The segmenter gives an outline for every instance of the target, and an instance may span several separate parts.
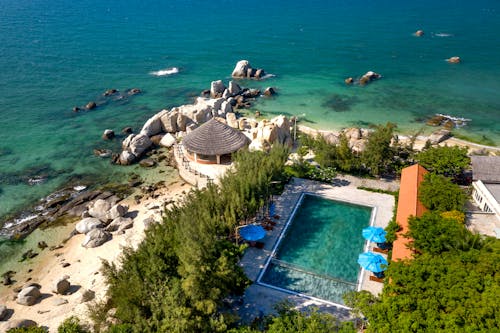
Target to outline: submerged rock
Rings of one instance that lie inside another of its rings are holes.
[[[92,101],[88,103],[87,103],[85,107],[87,110],[91,110],[96,108],[97,106],[98,105],[94,102]]]
[[[415,36],[420,37],[424,35],[424,31],[422,30],[417,30],[414,34]]]

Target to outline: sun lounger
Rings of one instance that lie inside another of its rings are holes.
[[[369,279],[372,281],[379,282],[379,283],[383,283],[384,279],[382,278],[377,278],[376,276],[370,275]]]
[[[382,254],[387,254],[389,250],[387,249],[382,249],[378,247],[374,247],[373,250],[373,252],[384,253]]]

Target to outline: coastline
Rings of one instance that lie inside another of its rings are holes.
[[[133,227],[122,234],[114,233],[111,240],[98,247],[92,248],[82,248],[81,243],[86,235],[80,234],[74,235],[60,248],[53,251],[45,250],[27,267],[16,275],[17,282],[9,287],[1,287],[0,292],[0,303],[15,311],[8,320],[28,318],[48,327],[50,332],[56,332],[60,323],[70,316],[74,315],[81,319],[83,323],[88,322],[87,311],[87,305],[92,303],[82,302],[82,293],[88,289],[94,292],[96,301],[103,300],[107,289],[104,277],[99,271],[103,260],[109,261],[119,265],[119,259],[124,248],[129,247],[136,248],[143,238],[146,225],[152,221],[161,221],[161,210],[167,205],[179,201],[192,186],[181,180],[176,180],[155,192],[155,198],[144,199],[137,203],[134,194],[124,199],[121,203],[129,206],[129,215],[134,217]],[[13,289],[23,285],[28,282],[41,284],[42,299],[33,306],[20,305],[15,302]],[[58,295],[53,293],[52,289],[54,282],[66,275],[71,285],[69,295]]]

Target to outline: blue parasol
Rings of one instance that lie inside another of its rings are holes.
[[[372,252],[366,252],[361,254],[360,254],[358,258],[358,264],[365,269],[371,271],[375,273],[378,273],[383,271],[387,268],[386,267],[382,267],[382,265],[387,265],[388,263],[386,259],[382,256],[378,254],[376,254]]]
[[[377,243],[384,243],[386,240],[385,236],[387,232],[382,228],[378,227],[369,226],[369,227],[363,229],[362,232],[362,236],[369,241]]]
[[[275,204],[276,203],[272,202],[269,207],[269,216],[273,217],[275,214]]]
[[[266,233],[266,232],[262,226],[250,224],[240,228],[239,233],[241,237],[248,241],[257,241],[265,237]]]

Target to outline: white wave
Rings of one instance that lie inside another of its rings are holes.
[[[3,227],[6,228],[10,228],[14,226],[22,223],[28,221],[32,220],[38,217],[38,215],[29,215],[27,216],[26,216],[19,218],[16,219],[11,222],[6,223]]]
[[[454,34],[444,33],[435,33],[434,36],[439,37],[452,37],[453,35]]]
[[[163,70],[153,71],[148,74],[150,74],[156,76],[164,76],[171,75],[179,73],[179,68],[175,67],[170,67],[172,68],[161,69]]]
[[[259,79],[266,79],[274,77],[276,77],[276,75],[274,74],[267,74],[263,76]]]
[[[84,190],[88,187],[80,185],[78,186],[73,187],[74,190],[79,192]]]

